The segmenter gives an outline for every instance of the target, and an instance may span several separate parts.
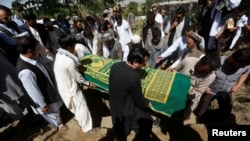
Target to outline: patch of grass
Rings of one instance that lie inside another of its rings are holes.
[[[137,21],[136,19],[135,27],[137,27],[133,30],[133,34],[136,34],[142,36],[142,30],[143,26],[146,21],[145,19],[138,19]]]
[[[249,79],[246,81],[245,86],[245,91],[247,95],[250,91],[250,76]]]

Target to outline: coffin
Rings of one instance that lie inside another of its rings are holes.
[[[188,92],[190,88],[191,84],[189,77],[176,72],[172,72],[145,67],[138,71],[141,77],[142,90],[145,98],[147,98],[151,103],[153,107],[153,111],[160,113],[169,117],[181,118],[181,114],[182,115],[187,103],[188,97]],[[96,85],[96,89],[100,91],[108,94],[109,90],[109,79],[110,69],[112,65],[119,61],[101,57],[96,55],[88,54],[90,55],[86,55],[80,59],[83,67],[80,71],[83,75],[85,79]]]

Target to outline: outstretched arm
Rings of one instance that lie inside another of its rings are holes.
[[[232,49],[235,45],[239,38],[241,34],[241,27],[238,27],[238,28],[235,35],[229,48]]]
[[[246,74],[242,74],[236,84],[231,88],[231,92],[238,92],[242,85],[247,79],[249,75],[247,72]]]

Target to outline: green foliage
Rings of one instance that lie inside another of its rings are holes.
[[[80,1],[77,5],[77,6],[79,10],[78,12],[82,12],[90,14],[90,15],[98,13],[101,13],[105,7],[105,6],[107,2],[107,0],[102,1],[100,0],[78,0]]]
[[[71,0],[63,0],[63,2],[60,0],[14,0],[20,3],[25,10],[21,12],[24,15],[30,12],[32,12],[42,17],[45,16],[53,17],[57,17],[57,15],[67,15],[71,16],[76,15],[86,16],[86,14],[93,14],[102,13],[103,9],[106,7],[112,7],[116,2],[120,2],[122,0],[79,0],[75,1]]]
[[[59,2],[61,1],[53,0],[15,0],[17,1],[22,5],[23,9],[26,9],[21,13],[24,15],[30,12],[32,12],[42,17],[46,16],[53,17],[57,17],[55,16],[61,13],[69,14],[70,13],[74,13],[76,12],[75,8],[75,4],[70,0],[64,0],[64,3]]]
[[[191,21],[192,24],[196,25],[197,23],[197,14],[193,11],[192,11],[188,13],[187,16]]]
[[[136,19],[136,24],[135,22],[136,26],[135,30],[133,30],[133,34],[142,35],[142,30],[143,24],[147,21],[144,19],[138,19],[137,21]]]
[[[158,3],[163,1],[161,0],[146,0],[145,4],[143,6],[143,15],[147,15],[145,14],[151,9],[151,5],[154,3]]]
[[[128,13],[130,12],[130,8],[131,8],[135,9],[133,10],[136,17],[138,14],[138,3],[136,2],[131,2],[126,6],[126,10],[123,12],[123,16],[126,17],[128,17]]]

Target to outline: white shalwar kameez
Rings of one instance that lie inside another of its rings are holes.
[[[122,20],[122,24],[120,25],[118,25],[116,21],[114,24],[114,30],[118,33],[119,37],[119,42],[120,42],[122,47],[122,51],[124,52],[127,45],[127,43],[129,43],[131,41],[132,33],[131,29],[127,21],[123,19]]]
[[[81,127],[83,132],[86,132],[92,129],[92,118],[87,105],[82,89],[79,85],[79,83],[89,85],[89,82],[86,81],[79,72],[77,68],[78,65],[80,65],[78,58],[66,50],[59,48],[58,52],[56,55],[56,57],[54,65],[54,71],[57,84],[59,92],[64,103],[69,110],[73,113],[74,113],[76,119]]]

